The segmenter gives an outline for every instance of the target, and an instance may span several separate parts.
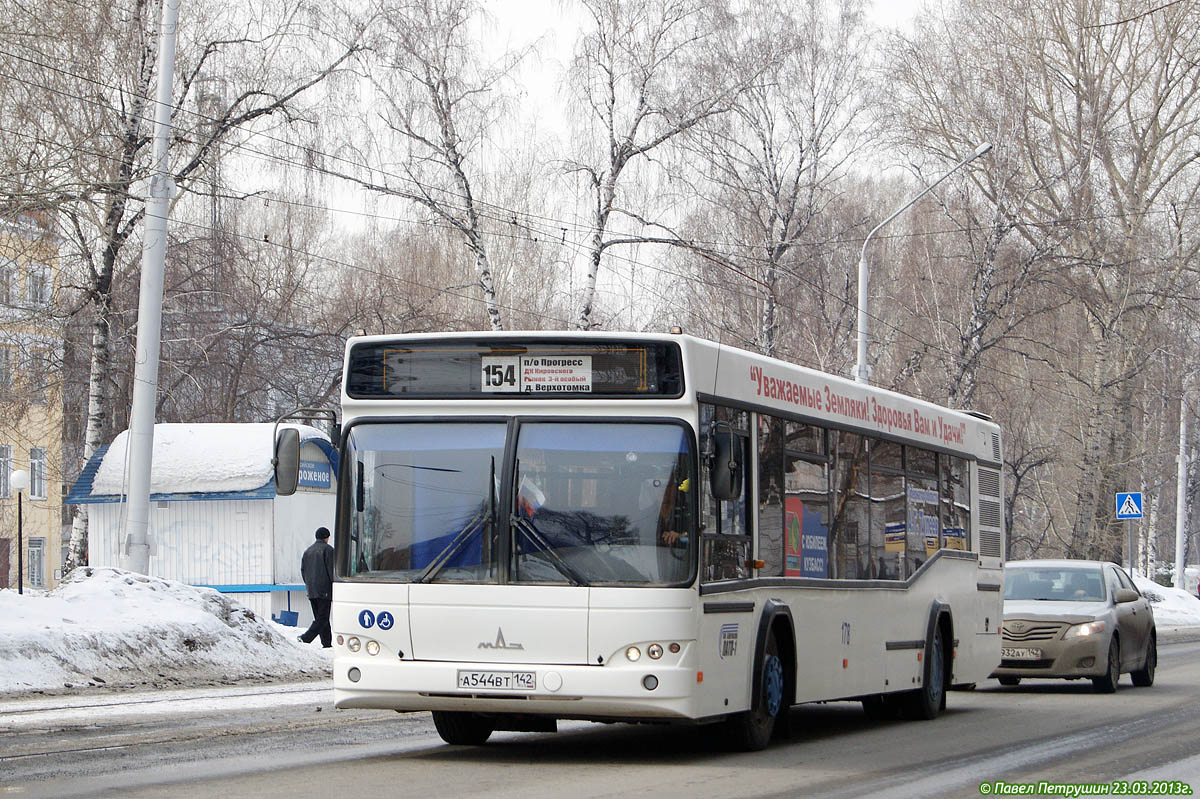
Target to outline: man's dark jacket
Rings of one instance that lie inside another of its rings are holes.
[[[326,541],[317,540],[303,553],[301,567],[302,578],[307,589],[307,597],[311,599],[318,598],[331,599],[335,557],[334,550]]]

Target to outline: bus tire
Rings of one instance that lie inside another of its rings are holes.
[[[945,641],[941,624],[934,622],[932,636],[926,649],[925,670],[921,688],[906,692],[903,698],[905,718],[913,720],[932,720],[940,715],[945,706],[946,694],[946,662]]]
[[[768,635],[759,665],[760,673],[759,696],[754,698],[750,709],[731,718],[729,722],[729,731],[734,743],[741,749],[747,751],[759,751],[767,747],[773,735],[779,714],[783,711],[784,672],[775,635],[772,631]]]
[[[476,746],[485,743],[494,730],[492,721],[478,714],[467,712],[443,711],[432,711],[433,720],[438,733],[445,742],[453,745]]]

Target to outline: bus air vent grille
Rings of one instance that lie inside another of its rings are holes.
[[[1000,504],[995,501],[985,499],[981,499],[979,503],[979,518],[981,526],[994,527],[999,528],[1001,524]]]
[[[993,456],[995,462],[1000,463],[1002,462],[1001,457],[1002,454],[1001,449],[1000,437],[997,433],[991,433]]]
[[[980,531],[980,555],[987,557],[1002,557],[1002,536],[999,530],[990,530],[984,529]]]
[[[978,471],[978,481],[980,494],[986,496],[1000,498],[1000,473],[996,470],[980,467]]]

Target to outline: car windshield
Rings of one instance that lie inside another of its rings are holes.
[[[1007,569],[1005,576],[1005,599],[1020,600],[1072,601],[1088,602],[1104,601],[1107,596],[1100,568],[1095,567],[1023,567]]]
[[[693,575],[695,558],[693,454],[687,428],[675,423],[527,422],[517,426],[517,447],[505,449],[511,427],[504,421],[461,422],[364,423],[350,428],[345,461],[350,466],[347,510],[338,541],[348,552],[344,565],[346,576],[407,582],[522,583],[653,585],[683,584]]]

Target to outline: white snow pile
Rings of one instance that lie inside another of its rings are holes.
[[[190,424],[161,423],[154,427],[151,491],[157,493],[244,491],[258,489],[272,479],[273,435],[275,427],[273,423],[224,423]],[[128,490],[127,458],[129,434],[127,429],[116,437],[105,454],[95,474],[92,491],[93,495],[119,495]],[[302,439],[327,437],[314,427],[297,424],[283,424],[300,431]]]
[[[1200,626],[1200,599],[1196,595],[1180,589],[1164,586],[1135,573],[1133,580],[1138,589],[1151,602],[1156,626],[1163,628]]]
[[[244,679],[321,678],[331,674],[330,651],[295,641],[295,628],[279,626],[214,590],[110,568],[86,567],[74,570],[57,588],[45,593],[19,595],[14,589],[0,590],[0,692],[46,691],[87,686],[126,687],[157,687],[231,682]]]

